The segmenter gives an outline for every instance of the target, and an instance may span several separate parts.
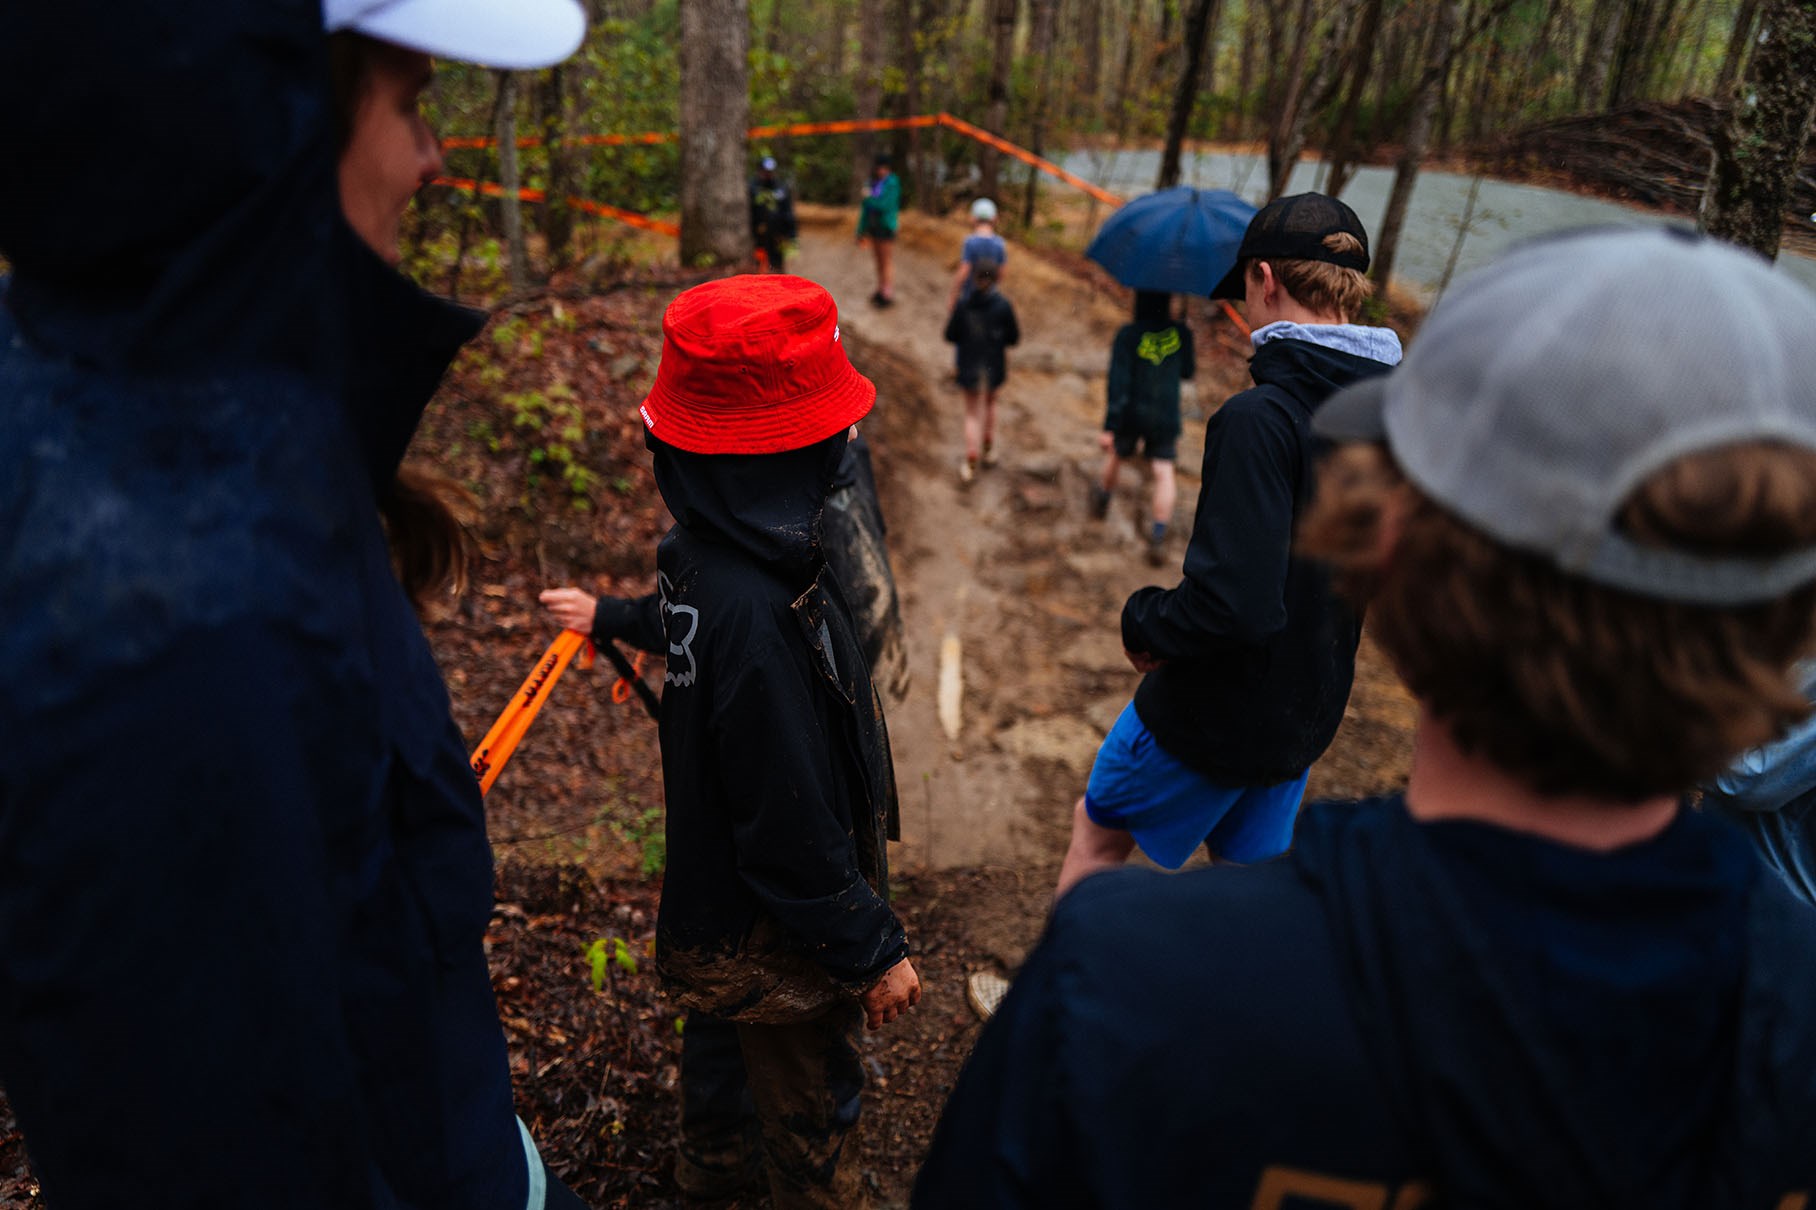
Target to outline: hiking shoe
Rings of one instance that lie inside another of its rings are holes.
[[[1163,566],[1167,560],[1166,549],[1166,529],[1162,526],[1156,526],[1147,541],[1147,560],[1150,566],[1157,567]]]
[[[895,303],[894,299],[879,292],[873,300],[876,306],[880,308],[885,308],[892,307]]]
[[[967,1001],[982,1021],[988,1021],[997,1011],[1010,988],[1010,980],[992,971],[982,970],[973,973],[968,977],[966,987]]]
[[[1089,494],[1089,506],[1091,515],[1096,519],[1103,520],[1107,515],[1112,497],[1111,493],[1093,482],[1090,487]]]
[[[968,486],[974,481],[976,473],[976,462],[968,457],[960,469],[959,476],[961,484]]]

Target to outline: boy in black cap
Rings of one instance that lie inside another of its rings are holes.
[[[1362,382],[1324,404],[1314,427],[1342,447],[1325,467],[1300,540],[1370,595],[1370,627],[1420,705],[1405,793],[1307,809],[1286,860],[1165,877],[1132,869],[1090,879],[1064,900],[960,1078],[915,1191],[915,1207],[1195,1207],[1211,1210],[1462,1207],[1573,1210],[1796,1210],[1816,1189],[1816,915],[1763,866],[1742,834],[1682,804],[1685,791],[1810,712],[1791,665],[1816,636],[1816,298],[1751,254],[1679,232],[1593,232],[1529,244],[1446,294],[1399,372]],[[1658,299],[1688,297],[1698,308],[1659,308]]]
[[[1361,622],[1355,613],[1331,594],[1326,573],[1290,556],[1291,537],[1312,487],[1312,416],[1322,401],[1341,386],[1384,372],[1400,359],[1400,344],[1393,331],[1350,323],[1369,293],[1366,233],[1347,205],[1321,194],[1277,199],[1252,219],[1235,265],[1214,296],[1244,299],[1253,331],[1252,388],[1233,396],[1207,423],[1201,490],[1180,584],[1173,588],[1147,587],[1130,596],[1122,615],[1123,645],[1144,681],[1101,747],[1084,796],[1075,807],[1072,837],[1058,883],[1061,894],[1088,873],[1122,863],[1137,845],[1160,865],[1176,869],[1202,843],[1218,859],[1254,863],[1285,850],[1310,767],[1333,737],[1347,701]]]

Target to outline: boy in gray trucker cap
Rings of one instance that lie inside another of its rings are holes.
[[[1527,245],[1456,286],[1430,316],[1400,369],[1337,394],[1314,421],[1341,448],[1322,469],[1299,549],[1332,562],[1351,592],[1368,593],[1370,629],[1419,702],[1412,772],[1405,792],[1363,803],[1314,804],[1301,815],[1290,856],[1269,864],[1171,876],[1126,869],[1085,880],[1064,899],[958,1082],[916,1189],[916,1206],[1143,1205],[1241,1208],[1295,1204],[1710,1210],[1804,1206],[1816,1187],[1816,916],[1765,869],[1741,833],[1683,806],[1684,792],[1810,712],[1791,670],[1816,628],[1816,298],[1750,254],[1679,231],[1587,232]]]

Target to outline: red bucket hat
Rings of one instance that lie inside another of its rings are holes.
[[[639,409],[649,433],[677,449],[700,454],[765,454],[805,448],[844,430],[868,413],[877,394],[874,385],[852,367],[841,342],[835,301],[823,287],[795,275],[738,275],[691,288],[671,302],[663,318],[663,347],[655,383]]]

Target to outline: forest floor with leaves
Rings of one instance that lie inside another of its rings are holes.
[[[1041,929],[1072,812],[1098,742],[1138,682],[1120,653],[1120,603],[1134,587],[1176,578],[1197,488],[1204,411],[1246,382],[1244,343],[1222,314],[1193,303],[1201,373],[1179,458],[1181,497],[1167,568],[1149,568],[1138,533],[1145,489],[1129,469],[1106,521],[1087,511],[1110,340],[1127,313],[1128,295],[1078,256],[1013,248],[1005,285],[1025,332],[1000,407],[1001,465],[960,486],[962,404],[940,330],[964,224],[905,213],[897,251],[898,305],[875,310],[869,254],[852,243],[852,211],[804,207],[801,249],[789,266],[833,291],[852,360],[879,385],[878,406],[864,426],[873,446],[914,675],[906,697],[888,704],[904,813],[904,842],[894,848],[894,902],[909,932],[926,993],[918,1009],[864,1041],[869,1085],[862,1163],[879,1206],[903,1205],[941,1108],[979,1027],[963,995],[966,975],[985,968],[1011,973]],[[613,703],[608,664],[568,672],[486,802],[499,872],[488,947],[522,1113],[554,1170],[596,1208],[678,1206],[669,1166],[680,1052],[676,1010],[663,998],[649,958],[663,861],[660,769],[655,727],[636,702]],[[425,420],[414,451],[469,489],[482,553],[469,591],[428,622],[462,730],[476,741],[556,633],[535,603],[542,587],[574,583],[598,593],[639,594],[653,587],[654,545],[669,521],[656,492],[635,406],[655,373],[662,307],[698,275],[594,267],[501,310],[456,365]],[[1404,781],[1412,705],[1366,642],[1344,728],[1313,774],[1313,795],[1373,793]],[[0,1099],[0,1207],[40,1207],[20,1136]],[[955,731],[934,706],[944,652],[962,687]],[[660,664],[643,671],[659,687]]]

